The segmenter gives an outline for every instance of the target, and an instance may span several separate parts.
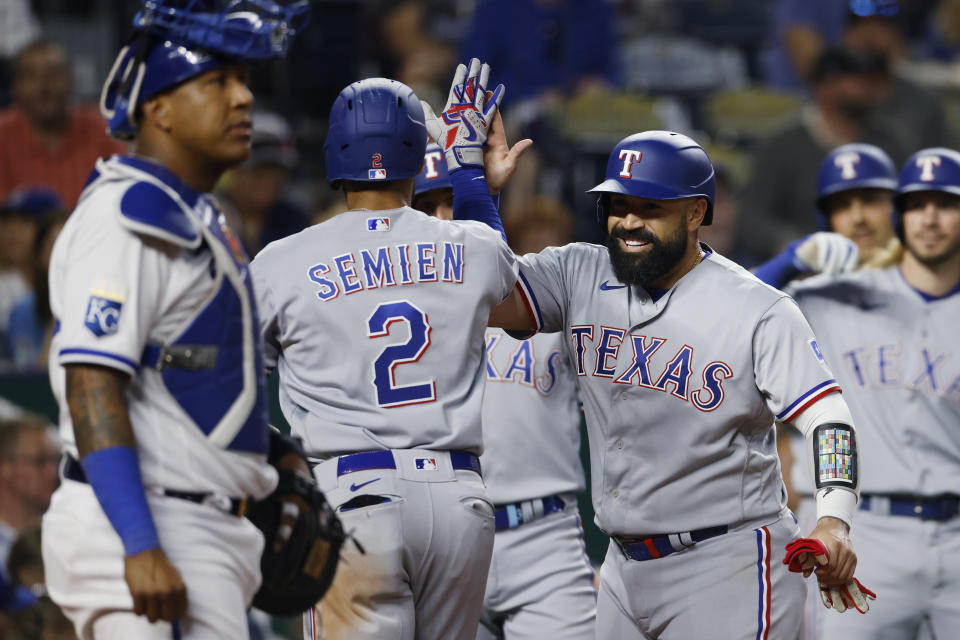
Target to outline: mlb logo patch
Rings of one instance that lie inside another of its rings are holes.
[[[371,218],[367,219],[367,231],[376,231],[385,232],[390,230],[390,219],[385,217],[380,217],[376,218]]]
[[[368,169],[368,180],[386,180],[387,174],[385,169]]]
[[[436,458],[416,458],[415,461],[416,469],[421,470],[433,471],[438,469]]]
[[[96,294],[92,294],[89,299],[85,315],[84,324],[95,336],[100,337],[117,333],[119,321],[122,309],[122,301]]]

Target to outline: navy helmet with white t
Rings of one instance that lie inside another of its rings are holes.
[[[830,231],[830,225],[825,206],[826,199],[833,194],[855,189],[871,188],[887,190],[893,192],[897,187],[896,169],[892,160],[882,149],[873,145],[858,143],[852,143],[835,148],[825,157],[820,166],[817,179],[816,222],[821,230]]]
[[[323,147],[328,182],[336,189],[341,180],[367,182],[389,181],[411,178],[417,175],[424,160],[427,138],[423,110],[419,99],[410,87],[400,82],[384,78],[371,78],[352,83],[341,91],[331,109],[327,137]]]
[[[937,147],[920,150],[908,158],[901,169],[894,199],[893,226],[898,236],[903,240],[902,215],[907,194],[925,191],[938,191],[960,196],[960,152],[947,148]]]
[[[309,8],[306,0],[281,4],[268,0],[145,0],[133,22],[136,32],[130,43],[119,52],[101,92],[100,111],[107,120],[109,133],[118,139],[131,140],[136,134],[139,105],[155,95],[172,88],[194,77],[232,62],[268,59],[283,56],[293,35],[306,24]]]
[[[430,191],[439,189],[452,188],[452,186],[443,150],[436,143],[428,143],[423,160],[423,166],[417,175],[414,196]]]
[[[710,225],[712,221],[716,184],[714,167],[703,148],[692,139],[682,134],[666,131],[647,131],[629,136],[618,143],[610,155],[604,181],[587,192],[600,194],[597,207],[599,221],[603,222],[607,218],[608,194],[615,193],[657,200],[669,200],[693,197],[701,197],[707,199],[707,208],[702,225]]]

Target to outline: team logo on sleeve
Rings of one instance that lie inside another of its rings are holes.
[[[123,299],[100,292],[92,292],[88,302],[84,320],[85,325],[97,338],[117,333],[123,303]]]
[[[367,218],[367,231],[374,231],[385,232],[390,230],[390,219],[386,217],[379,217],[375,218]]]
[[[810,340],[809,343],[818,361],[824,362],[824,358],[821,350],[816,340]]]

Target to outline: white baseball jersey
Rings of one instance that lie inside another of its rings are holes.
[[[711,252],[663,296],[653,300],[642,288],[618,283],[605,246],[578,243],[522,257],[520,286],[539,330],[565,332],[579,381],[591,445],[592,488],[598,526],[610,534],[637,535],[679,532],[770,517],[774,519],[785,503],[773,428],[774,418],[789,421],[822,396],[840,389],[821,357],[812,331],[790,297],[764,284],[735,263]]]
[[[279,367],[281,407],[294,433],[303,437],[310,454],[322,458],[345,453],[378,449],[428,448],[482,453],[481,412],[484,377],[484,331],[490,311],[511,292],[516,280],[517,261],[501,236],[482,224],[437,220],[409,207],[390,210],[350,211],[267,246],[251,264],[261,317],[267,368]]]
[[[788,288],[818,335],[824,355],[845,391],[845,399],[860,428],[861,493],[931,495],[960,491],[960,361],[956,357],[960,350],[956,327],[960,311],[960,295],[927,301],[905,281],[898,266],[881,270],[866,270],[834,277],[817,277],[795,283]]]
[[[505,504],[565,493],[578,493],[585,488],[583,469],[579,459],[580,435],[580,413],[578,405],[576,377],[573,373],[562,333],[538,334],[527,340],[516,340],[501,330],[490,328],[486,334],[487,356],[485,393],[483,403],[484,452],[481,463],[489,495],[495,504]]]
[[[230,496],[265,496],[276,484],[276,471],[266,463],[267,436],[262,393],[258,393],[256,316],[243,255],[230,256],[229,231],[210,198],[189,188],[164,168],[137,157],[116,157],[98,163],[94,177],[55,243],[49,268],[51,309],[59,327],[51,343],[50,380],[60,408],[60,432],[68,450],[77,455],[70,413],[66,400],[64,364],[87,364],[111,367],[131,376],[127,397],[144,485],[195,492],[208,491]],[[227,309],[243,321],[236,326],[237,345],[220,344],[217,369],[187,373],[140,366],[148,345],[165,345],[185,336],[196,339],[197,331],[221,334],[226,325],[209,323],[215,300],[233,295],[241,306]],[[202,377],[225,390],[240,389],[235,395],[191,397],[189,391]]]

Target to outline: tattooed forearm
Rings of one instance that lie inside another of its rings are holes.
[[[109,368],[87,365],[66,365],[66,391],[78,452],[81,458],[90,452],[114,446],[136,446],[130,422],[125,391],[129,379],[126,374]]]

